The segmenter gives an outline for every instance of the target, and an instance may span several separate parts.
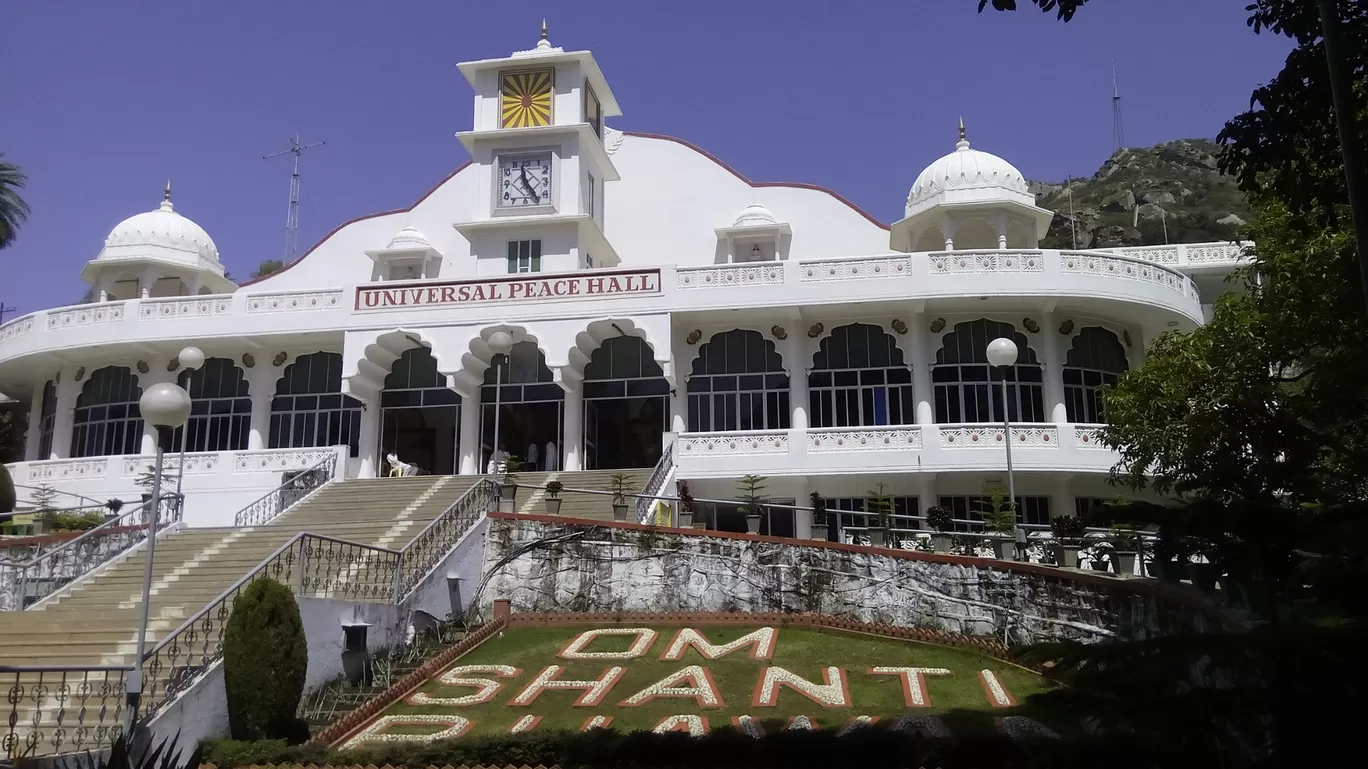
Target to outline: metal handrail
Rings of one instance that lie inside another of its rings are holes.
[[[428,523],[418,534],[411,538],[401,551],[401,564],[396,586],[396,600],[402,600],[421,584],[423,578],[436,567],[463,535],[473,527],[498,499],[499,484],[490,478],[484,476],[463,493],[441,514]]]
[[[309,467],[299,471],[287,478],[278,486],[244,507],[235,514],[234,521],[235,526],[261,525],[270,522],[294,505],[304,500],[318,489],[335,480],[337,455],[334,451],[328,457]],[[311,474],[323,469],[326,465],[328,470],[328,479],[322,483],[312,487],[293,487],[292,484],[300,478],[312,478]],[[297,488],[309,492],[296,499],[291,500],[285,505],[280,505],[280,495]],[[267,514],[263,517],[256,517],[258,506],[263,506]],[[274,503],[274,513],[271,506],[267,502]]]
[[[642,491],[651,494],[655,494],[661,491],[674,468],[673,464],[673,449],[674,443],[672,440],[666,447],[646,483]],[[635,511],[638,522],[645,523],[650,515],[651,502],[638,495],[636,502]]]
[[[29,584],[35,578],[34,573],[47,567],[47,572],[64,585],[79,579],[145,540],[149,526],[146,521],[153,501],[149,499],[136,507],[53,548],[40,552],[28,560],[20,562],[7,561],[0,564],[19,574],[12,591],[0,591],[0,609],[23,609],[29,594]],[[159,498],[167,514],[158,516],[159,529],[152,536],[181,520],[181,497],[171,492]],[[75,565],[70,574],[58,575],[64,562]],[[116,537],[122,537],[115,547],[101,547],[102,543]],[[4,606],[7,592],[12,599],[13,606]]]

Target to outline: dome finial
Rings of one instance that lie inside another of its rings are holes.
[[[969,149],[970,145],[967,139],[965,124],[962,115],[959,119],[959,140],[957,144],[957,150],[965,150]]]
[[[546,21],[544,17],[541,24],[540,37],[536,47],[539,50],[544,50],[549,49],[552,47],[549,41]]]
[[[160,209],[165,211],[169,211],[173,210],[172,201],[172,187],[171,180],[168,179],[164,191],[164,197]]]

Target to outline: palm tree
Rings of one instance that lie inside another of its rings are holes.
[[[28,204],[18,195],[18,190],[26,185],[27,177],[17,166],[3,161],[3,153],[0,153],[0,249],[7,247],[15,240],[19,227],[26,219],[30,210]]]

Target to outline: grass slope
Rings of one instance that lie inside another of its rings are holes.
[[[564,661],[555,656],[566,643],[591,626],[513,629],[491,639],[453,665],[500,664],[517,666],[523,674],[505,681],[505,686],[490,704],[462,707],[415,706],[404,701],[393,704],[384,714],[457,714],[476,722],[469,734],[505,733],[524,715],[543,716],[534,731],[557,729],[578,731],[591,715],[613,716],[611,728],[625,732],[652,728],[664,717],[683,713],[707,716],[711,729],[731,724],[731,717],[745,715],[766,722],[766,731],[782,726],[791,716],[806,715],[820,728],[840,727],[856,716],[875,716],[884,721],[904,714],[923,715],[953,710],[978,711],[982,716],[979,724],[950,723],[954,730],[991,728],[991,706],[978,677],[979,670],[992,670],[1017,702],[1043,689],[1042,679],[1032,673],[977,654],[970,650],[844,633],[780,627],[772,661],[748,659],[749,647],[716,660],[707,660],[690,648],[679,662],[658,660],[678,627],[656,627],[659,636],[643,657],[625,661]],[[792,690],[782,687],[775,708],[751,705],[758,678],[767,666],[777,666],[820,684],[824,667],[837,666],[846,670],[852,708],[825,708]],[[581,680],[597,678],[612,664],[628,670],[599,706],[573,707],[579,691],[546,691],[528,708],[506,704],[548,665],[565,665],[564,679]],[[619,707],[617,703],[691,664],[708,668],[723,700],[723,708],[700,709],[692,698],[660,698],[639,707]],[[900,677],[867,673],[870,666],[907,666],[950,669],[953,676],[925,678],[931,707],[907,709]],[[696,628],[713,644],[725,643],[753,631],[755,627]],[[431,679],[418,689],[434,696],[455,697],[473,693],[471,688],[445,686]],[[598,639],[584,651],[625,651],[630,637],[605,637]],[[431,733],[441,729],[440,725],[393,725],[391,733]]]

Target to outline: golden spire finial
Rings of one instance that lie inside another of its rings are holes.
[[[959,139],[962,141],[966,140],[966,132],[964,120],[962,116],[959,119]]]
[[[547,26],[545,18],[543,18],[541,23],[540,38],[542,40],[547,40],[548,38]]]
[[[170,180],[168,180],[165,187],[164,194],[164,201],[170,202],[172,199],[172,185]]]

